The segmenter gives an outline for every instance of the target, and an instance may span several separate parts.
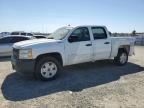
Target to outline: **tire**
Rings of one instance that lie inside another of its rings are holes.
[[[117,65],[122,66],[126,64],[127,64],[128,60],[128,55],[127,51],[126,51],[122,49],[120,49],[118,53],[117,57],[114,58],[114,63]]]
[[[39,80],[46,81],[54,80],[58,75],[60,72],[62,68],[62,66],[58,61],[58,60],[53,57],[45,57],[41,59],[37,62],[36,66],[35,71],[34,75],[35,73],[35,78]]]

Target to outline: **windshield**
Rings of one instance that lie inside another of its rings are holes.
[[[64,38],[70,31],[72,29],[68,28],[64,27],[66,28],[61,28],[55,31],[55,32],[48,36],[48,39],[53,39],[60,40]]]

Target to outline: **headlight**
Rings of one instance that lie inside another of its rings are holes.
[[[19,50],[19,59],[32,59],[32,50],[30,49],[21,49],[23,50]]]

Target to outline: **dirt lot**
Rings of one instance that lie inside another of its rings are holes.
[[[0,108],[4,107],[13,108],[13,107],[20,108],[25,108],[29,107],[34,108],[40,108],[38,107],[45,108],[69,108],[73,107],[82,108],[95,108],[93,107],[100,108],[144,108],[144,47],[136,47],[135,51],[137,55],[130,57],[129,62],[126,66],[120,67],[116,66],[110,61],[104,61],[93,63],[89,63],[66,67],[58,79],[50,82],[43,82],[37,81],[33,79],[29,79],[20,77],[16,72],[12,70],[11,65],[9,59],[0,59],[0,84],[1,88],[0,95]]]

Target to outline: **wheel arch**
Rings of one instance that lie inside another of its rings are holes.
[[[48,53],[42,54],[38,56],[37,55],[36,62],[36,63],[41,59],[45,57],[49,57],[48,56],[56,58],[61,65],[63,66],[63,62],[62,55],[58,52],[51,52],[53,53]]]
[[[118,52],[122,50],[127,52],[128,55],[130,51],[130,45],[122,45],[118,48]]]

